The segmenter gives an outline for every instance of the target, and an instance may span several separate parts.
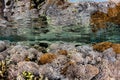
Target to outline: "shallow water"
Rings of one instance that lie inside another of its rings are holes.
[[[86,44],[100,42],[104,41],[108,41],[113,42],[120,43],[120,26],[116,25],[112,23],[108,23],[108,27],[104,29],[102,29],[98,31],[95,33],[94,34],[91,30],[91,26],[71,25],[73,26],[59,26],[47,25],[46,26],[47,22],[41,22],[41,20],[37,19],[22,19],[24,20],[19,20],[13,23],[12,24],[13,27],[9,28],[8,30],[6,29],[3,31],[1,31],[5,33],[1,35],[0,39],[3,40],[18,41],[16,42],[21,41],[47,41],[52,42],[61,41],[68,42],[81,43]]]

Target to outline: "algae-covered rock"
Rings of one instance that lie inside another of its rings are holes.
[[[110,42],[103,42],[93,45],[93,49],[98,51],[102,52],[107,49],[111,47],[112,47],[112,43]]]
[[[100,42],[102,43],[98,43],[94,45],[93,44],[93,49],[98,51],[103,52],[105,50],[109,48],[113,48],[114,52],[119,54],[120,52],[120,44],[113,43],[109,42]]]
[[[51,53],[46,53],[42,55],[41,54],[39,62],[42,64],[44,64],[52,62],[56,57],[56,55]]]
[[[112,47],[115,52],[119,54],[120,54],[120,44],[113,44]]]

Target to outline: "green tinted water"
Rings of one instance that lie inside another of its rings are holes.
[[[0,39],[3,40],[18,41],[16,42],[21,41],[48,41],[53,42],[60,41],[71,42],[80,43],[84,43],[86,44],[98,42],[107,41],[120,43],[120,26],[118,25],[113,24],[111,23],[107,23],[108,27],[106,29],[102,29],[97,32],[98,33],[93,33],[91,30],[91,26],[71,25],[73,26],[60,26],[46,25],[48,23],[45,21],[42,22],[42,21],[38,19],[26,19],[22,20],[19,20],[13,23],[13,27],[12,27],[8,30],[9,32],[9,35],[6,35],[8,32],[7,32],[3,34],[1,34]],[[7,31],[6,30],[1,31],[3,32]]]

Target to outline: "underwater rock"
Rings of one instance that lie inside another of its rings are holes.
[[[85,65],[80,65],[72,64],[67,67],[63,69],[66,69],[64,73],[64,76],[65,74],[67,78],[68,76],[69,80],[72,80],[76,78],[77,79],[86,80],[90,80],[94,77],[99,73],[99,69],[96,67],[89,64]]]
[[[113,62],[115,63],[108,62],[108,60],[102,59],[102,63],[97,65],[100,70],[100,72],[97,76],[96,75],[93,79],[97,80],[95,79],[100,80],[118,80],[120,76],[118,76],[120,71],[119,65],[119,61]]]
[[[25,71],[28,72],[30,72],[37,75],[39,74],[39,70],[38,72],[39,67],[36,63],[28,61],[24,61],[20,62],[17,64],[18,68],[18,74],[19,74]]]
[[[28,47],[20,45],[17,45],[13,47],[9,52],[9,53],[14,54],[20,54],[27,55],[28,54],[28,50],[27,52]]]
[[[39,60],[39,57],[44,53],[37,51],[39,50],[33,49],[35,48],[32,48],[28,49],[28,51],[29,52],[27,56],[28,59],[33,60]]]
[[[10,59],[11,62],[15,64],[19,63],[20,62],[25,60],[25,56],[23,56],[20,54],[13,54]]]
[[[106,49],[103,53],[104,58],[107,59],[109,60],[107,61],[110,61],[115,62],[116,60],[116,54],[112,48],[108,48],[110,49]]]
[[[0,52],[4,51],[6,49],[6,45],[4,41],[0,41]]]
[[[65,50],[60,50],[57,52],[61,55],[68,55],[68,52]]]
[[[4,60],[5,58],[4,59],[3,55],[0,54],[0,61]]]
[[[69,80],[67,79],[60,73],[61,69],[62,68],[63,68],[68,61],[67,57],[64,55],[58,55],[56,59],[54,59],[51,63],[43,64],[45,65],[40,65],[39,72],[39,74],[41,74],[47,77],[49,78],[47,79],[56,80],[60,79],[63,80]]]
[[[71,60],[73,60],[78,63],[79,63],[79,64],[84,62],[84,59],[81,53],[73,53],[69,55]]]

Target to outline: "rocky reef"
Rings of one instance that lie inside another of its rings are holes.
[[[0,80],[119,80],[120,78],[120,17],[120,5],[119,0],[115,1],[116,0],[112,0],[105,2],[96,2],[90,1],[84,2],[72,3],[66,0],[0,0],[0,58]]]
[[[27,80],[39,80],[37,79],[44,80],[119,80],[120,76],[119,77],[120,69],[119,65],[120,63],[120,52],[118,51],[115,50],[116,48],[112,47],[108,47],[101,51],[100,52],[101,48],[98,47],[101,47],[102,46],[103,48],[107,46],[114,45],[120,45],[120,44],[115,44],[107,42],[100,43],[93,46],[91,45],[76,46],[76,44],[70,43],[52,43],[47,45],[49,46],[40,46],[39,44],[37,49],[36,49],[33,47],[37,45],[36,44],[29,46],[23,46],[17,43],[15,45],[15,43],[0,41],[0,79],[5,80],[10,80],[15,79],[20,80],[18,79]],[[47,51],[44,53],[43,54],[43,50],[39,50],[38,48],[42,48]],[[120,50],[120,47],[117,47],[117,49],[118,50]]]

